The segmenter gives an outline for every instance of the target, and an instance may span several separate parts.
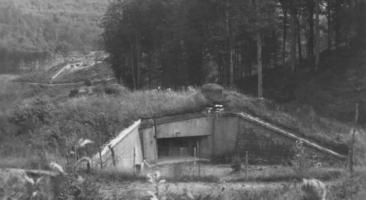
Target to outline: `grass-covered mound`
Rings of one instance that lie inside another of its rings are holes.
[[[95,141],[100,145],[109,139],[136,120],[141,117],[150,117],[158,114],[162,115],[198,111],[205,106],[205,98],[196,91],[182,91],[178,92],[166,91],[155,91],[157,90],[130,92],[127,89],[121,90],[116,94],[111,94],[101,93],[88,96],[84,96],[73,98],[69,98],[62,95],[63,89],[53,88],[55,90],[59,90],[59,95],[51,96],[46,94],[41,96],[36,94],[31,95],[32,92],[36,92],[38,88],[30,89],[22,88],[26,91],[18,95],[25,95],[25,99],[18,99],[16,104],[10,101],[1,101],[9,104],[9,108],[4,108],[1,117],[2,129],[0,137],[2,146],[0,154],[2,158],[2,165],[6,165],[7,159],[12,166],[14,163],[30,165],[29,163],[20,160],[21,158],[30,159],[36,159],[37,155],[45,156],[51,159],[55,156],[63,159],[80,138],[89,138]],[[114,91],[109,86],[105,86],[104,91]],[[14,85],[13,87],[21,90],[16,83],[9,83]],[[14,161],[14,157],[17,157],[17,162]],[[17,95],[13,95],[14,99]],[[46,156],[43,152],[47,152]],[[8,159],[3,157],[11,157]]]
[[[6,159],[12,165],[24,165],[29,166],[29,160],[46,159],[63,159],[73,147],[80,138],[89,138],[97,142],[97,146],[102,144],[139,118],[153,117],[194,112],[201,112],[208,105],[212,103],[209,96],[203,90],[191,88],[179,91],[163,90],[152,90],[130,91],[122,86],[108,84],[97,86],[94,93],[86,96],[68,97],[71,88],[59,87],[32,87],[13,82],[7,82],[2,89],[1,101],[2,111],[0,116],[1,130],[0,139],[2,148],[0,154],[2,165],[6,165]],[[289,111],[266,100],[259,100],[232,90],[222,89],[223,102],[227,111],[240,112],[246,112],[265,119],[279,125],[303,134],[307,137],[333,144],[344,143],[349,127],[338,122],[319,117],[312,111],[305,111],[301,109]]]

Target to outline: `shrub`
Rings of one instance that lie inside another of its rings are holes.
[[[332,186],[331,191],[329,194],[330,198],[329,199],[339,200],[344,199],[348,199],[363,200],[365,196],[361,197],[362,193],[365,193],[364,184],[365,186],[365,177],[364,173],[363,175],[358,174],[358,175],[352,177],[348,177],[344,179],[338,184]]]
[[[95,182],[93,179],[87,177],[82,181],[78,180],[78,177],[80,180],[80,176],[72,175],[66,175],[68,176],[64,176],[56,177],[56,180],[53,180],[57,183],[55,187],[55,193],[56,199],[61,200],[101,200],[102,198],[99,193],[99,187]]]
[[[231,167],[235,173],[236,172],[237,172],[241,170],[241,164],[242,166],[241,160],[239,156],[234,156],[233,160],[232,161]]]
[[[118,95],[116,96],[127,94],[129,90],[124,87],[118,84],[113,84],[115,85],[104,86],[104,90],[105,94],[110,95]]]
[[[79,91],[78,89],[72,89],[69,93],[69,95],[68,96],[72,98],[72,97],[76,97],[78,95]]]
[[[209,83],[202,86],[201,89],[202,94],[204,95],[211,105],[212,104],[224,104],[226,101],[226,99],[223,87],[217,84],[213,83]]]
[[[38,127],[43,125],[44,124],[49,124],[52,120],[52,116],[53,118],[52,112],[55,108],[53,104],[46,98],[38,98],[23,106],[18,106],[16,109],[12,114],[10,118],[10,122],[16,125],[20,128],[17,133],[19,135],[26,133],[28,133],[34,130]]]
[[[84,80],[84,85],[87,86],[91,86],[92,85],[92,81],[88,79],[86,80]]]
[[[314,179],[309,179],[311,180],[304,179],[302,185],[301,184],[301,189],[303,193],[302,200],[326,200],[326,196],[327,192],[326,189],[325,184],[318,180]]]

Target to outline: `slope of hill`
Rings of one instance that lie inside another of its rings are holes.
[[[72,61],[64,62],[60,64],[54,66],[47,70],[43,70],[25,74],[16,79],[16,81],[34,84],[69,84],[78,83],[86,81],[94,82],[96,81],[109,80],[114,79],[113,72],[110,67],[108,63],[104,61],[105,55],[98,58],[97,53],[93,52],[88,55],[80,58],[76,61]]]
[[[311,76],[309,76],[300,83],[296,89],[296,101],[300,104],[307,104],[312,106],[319,112],[329,117],[332,117],[343,121],[350,122],[354,121],[355,111],[355,104],[359,101],[360,117],[360,121],[363,125],[366,121],[366,106],[365,102],[366,94],[366,52],[364,50],[353,52],[349,49],[344,49],[340,51],[333,52],[323,60],[323,68],[319,73],[315,73]]]
[[[353,49],[349,47],[343,47],[336,50],[322,52],[320,67],[318,71],[313,71],[313,64],[305,63],[300,66],[295,74],[283,68],[271,69],[265,72],[264,81],[264,97],[275,100],[276,102],[291,108],[291,110],[296,110],[296,106],[307,107],[309,111],[318,113],[326,117],[336,119],[347,123],[354,121],[355,109],[355,103],[360,102],[360,122],[366,122],[366,105],[364,101],[366,97],[366,48],[362,49]],[[256,95],[256,87],[257,81],[256,76],[254,76],[240,83],[241,89],[246,93]]]
[[[65,50],[69,49],[76,50],[82,50],[96,47],[99,34],[102,32],[98,25],[101,17],[104,13],[107,6],[107,0],[80,0],[76,1],[72,0],[64,0],[60,1],[54,0],[0,0],[0,25],[1,29],[0,40],[0,47],[10,50],[27,51],[37,51],[41,52],[49,50]]]
[[[273,99],[285,108],[286,112],[307,116],[310,120],[314,115],[319,119],[323,119],[350,124],[348,132],[350,133],[352,128],[356,127],[361,133],[356,135],[356,148],[359,154],[358,157],[362,157],[366,161],[363,148],[366,146],[366,136],[364,132],[366,125],[366,48],[353,48],[345,46],[336,50],[328,51],[322,53],[320,67],[318,71],[311,70],[311,65],[300,67],[297,73],[291,73],[278,69],[266,73],[264,79],[264,85],[265,89],[264,94],[266,98]],[[243,83],[243,90],[249,93],[255,94],[256,80],[254,76],[253,79]],[[356,126],[354,123],[356,112],[356,103],[358,103],[358,122]],[[350,134],[344,138],[350,139]],[[313,126],[310,122],[308,128]],[[366,162],[361,163],[366,165]]]
[[[50,143],[45,147],[50,154],[61,154],[61,157],[65,156],[63,150],[69,149],[72,141],[82,137],[98,141],[96,137],[101,137],[105,141],[137,119],[152,117],[203,111],[210,103],[200,89],[191,89],[182,91],[158,90],[135,91],[131,92],[121,86],[113,85],[100,85],[99,91],[104,91],[76,97],[69,97],[70,87],[42,87],[25,85],[15,82],[7,82],[4,86],[0,101],[1,105],[4,105],[3,112],[0,116],[0,122],[2,126],[0,130],[2,141],[7,141],[6,151],[0,151],[0,156],[15,156],[28,158],[34,158],[26,152],[37,152],[32,150],[19,149],[24,145],[18,143],[24,142],[31,144],[28,148],[42,150],[43,140],[49,142],[51,138],[59,138],[55,141]],[[226,111],[249,113],[293,131],[301,133],[306,137],[322,143],[344,154],[344,148],[350,126],[335,121],[323,118],[308,112],[289,112],[269,101],[261,100],[230,90],[224,89]],[[52,145],[57,145],[57,152]]]
[[[335,119],[344,123],[348,123],[357,128],[356,137],[356,142],[357,164],[366,165],[365,153],[366,137],[364,130],[366,126],[366,48],[356,49],[346,47],[338,50],[325,53],[322,60],[321,69],[317,72],[310,72],[301,78],[294,87],[294,95],[295,99],[288,105],[295,109],[300,105],[310,107],[311,110],[327,118]],[[358,116],[357,124],[354,123],[356,115]],[[348,140],[351,138],[349,134]]]
[[[100,35],[102,31],[99,25],[102,17],[108,4],[108,0],[12,0],[0,0],[0,70],[5,71],[15,71],[15,68],[19,68],[21,64],[26,65],[32,65],[32,62],[39,62],[55,54],[64,55],[71,51],[88,51],[98,49],[100,42]]]

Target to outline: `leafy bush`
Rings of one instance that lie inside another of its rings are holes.
[[[49,124],[52,120],[52,116],[51,112],[55,109],[54,105],[50,102],[49,102],[47,98],[38,98],[26,105],[17,107],[12,116],[9,120],[20,128],[20,129],[17,134],[23,134],[33,130],[39,126],[45,124]]]
[[[116,85],[109,85],[104,87],[104,90],[105,94],[110,95],[115,95],[119,96],[120,95],[124,95],[128,93],[129,92],[128,89],[118,84],[114,84]]]
[[[95,180],[87,177],[83,181],[77,180],[81,178],[79,177],[81,176],[77,177],[73,175],[68,175],[66,176],[58,177],[57,176],[55,181],[57,184],[55,188],[55,195],[58,200],[99,200],[103,199],[100,195],[98,191],[99,191],[99,187],[98,186],[95,182]]]
[[[210,83],[211,84],[206,84],[201,87],[201,91],[202,93],[210,103],[211,104],[222,104],[226,102],[226,96],[225,98],[224,88],[218,84]]]
[[[335,185],[330,188],[331,192],[329,193],[330,199],[340,200],[343,199],[352,199],[359,200],[364,199],[365,196],[361,197],[362,193],[365,193],[364,184],[366,183],[365,174],[358,174],[358,176],[348,177],[344,179],[338,184]]]

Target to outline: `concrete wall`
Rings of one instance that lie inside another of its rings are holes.
[[[141,128],[140,133],[142,140],[143,153],[144,159],[148,161],[148,162],[152,162],[158,159],[157,148],[157,142],[155,136],[155,131],[154,127],[149,127],[151,128],[142,129]]]
[[[224,116],[220,117],[212,117],[214,129],[212,136],[212,155],[215,157],[221,157],[233,153],[235,149],[235,145],[237,140],[238,126],[238,120],[240,120],[236,117],[230,116]]]
[[[241,118],[232,114],[211,114],[213,115],[201,116],[188,119],[187,118],[179,119],[173,117],[169,120],[162,122],[157,120],[140,129],[136,126],[132,128],[127,129],[122,132],[123,138],[113,145],[115,156],[116,165],[114,167],[111,151],[107,149],[103,153],[103,164],[104,168],[112,168],[130,171],[134,168],[136,164],[141,164],[145,160],[152,164],[158,161],[158,140],[162,139],[192,137],[196,137],[199,142],[199,157],[222,161],[230,161],[235,154],[244,157],[247,151],[251,163],[282,164],[293,159],[296,141],[292,138],[287,137],[269,128],[264,127],[255,122]]]
[[[139,130],[139,122],[135,122],[133,125],[121,132],[118,136],[105,146],[102,152],[103,170],[109,170],[130,172],[134,171],[136,165],[142,165],[143,163],[142,147],[140,139]],[[100,168],[100,160],[98,154],[93,157],[94,166]],[[114,156],[112,155],[114,151]],[[112,149],[111,151],[110,146]]]
[[[129,134],[127,136],[124,140],[119,143],[114,147],[116,162],[116,168],[119,169],[124,170],[128,169],[129,170],[133,169],[136,164],[141,164],[143,163],[142,150],[142,146],[140,142],[140,139],[138,129],[136,128]]]
[[[212,156],[212,137],[211,135],[206,137],[201,138],[199,145],[200,145],[199,148],[199,157],[202,158],[210,159]]]
[[[209,118],[205,117],[203,118],[197,118],[186,120],[181,121],[173,122],[157,125],[156,130],[157,130],[156,137],[159,138],[167,138],[180,137],[201,136],[206,136],[211,134],[211,122]]]
[[[169,138],[189,137],[196,136],[204,136],[200,138],[199,155],[202,158],[207,158],[218,157],[228,155],[234,153],[238,130],[239,131],[238,127],[239,118],[232,116],[223,116],[212,115],[208,116],[186,120],[176,121],[156,125],[156,135],[155,132],[155,128],[151,127],[140,130],[141,137],[143,142],[144,159],[153,162],[158,158],[156,139]]]

